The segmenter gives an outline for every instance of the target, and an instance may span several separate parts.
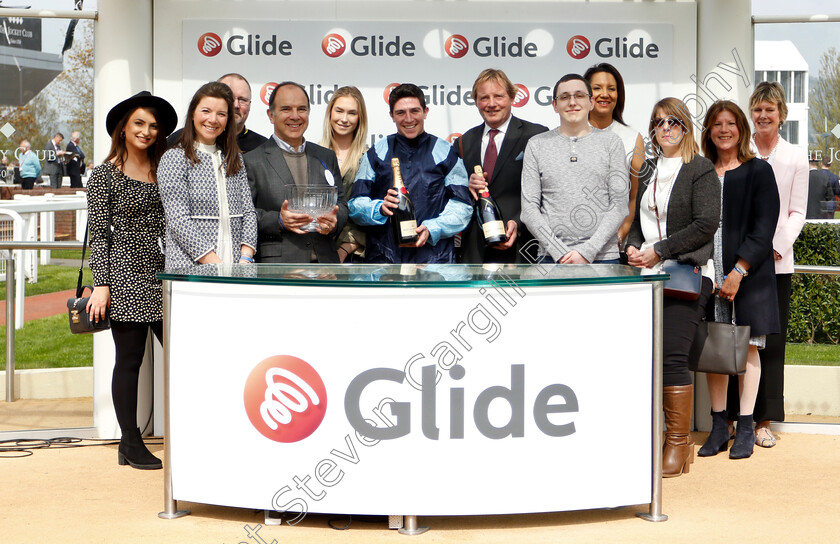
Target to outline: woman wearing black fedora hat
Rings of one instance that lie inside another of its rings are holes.
[[[176,128],[177,115],[173,107],[165,100],[143,91],[114,106],[107,115],[106,126],[112,140],[110,151],[104,162],[92,171],[88,184],[88,207],[91,253],[89,262],[95,286],[87,307],[91,319],[97,321],[105,316],[106,307],[111,307],[111,327],[116,353],[112,382],[112,396],[122,435],[118,451],[118,463],[140,469],[161,469],[161,461],[146,448],[136,421],[139,370],[145,353],[147,335],[150,328],[158,339],[162,341],[162,285],[155,275],[164,269],[163,239],[165,231],[164,215],[157,184],[157,166],[166,146],[166,136]]]

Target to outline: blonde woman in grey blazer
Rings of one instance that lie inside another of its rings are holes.
[[[252,263],[257,241],[257,223],[246,172],[236,141],[232,92],[227,85],[217,82],[210,82],[201,87],[191,100],[187,115],[187,121],[176,146],[163,154],[158,171],[158,182],[166,216],[166,269],[182,268],[198,264],[221,263]]]

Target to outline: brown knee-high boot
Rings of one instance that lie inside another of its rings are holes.
[[[694,457],[694,443],[690,433],[690,426],[693,396],[693,385],[684,385],[682,386],[670,386],[664,387],[664,408],[666,428],[662,468],[662,477],[669,477],[679,476],[684,473],[688,473]]]

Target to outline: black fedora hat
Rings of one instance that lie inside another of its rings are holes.
[[[162,98],[153,95],[147,91],[142,91],[116,105],[109,111],[106,120],[106,127],[109,135],[113,136],[113,133],[117,125],[123,116],[137,108],[146,107],[152,107],[156,109],[158,113],[158,117],[156,120],[164,136],[169,135],[174,130],[177,125],[178,119],[176,111],[169,102]]]

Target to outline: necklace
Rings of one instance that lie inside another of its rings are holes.
[[[770,162],[771,157],[773,157],[776,151],[779,144],[780,139],[781,138],[777,136],[775,145],[768,155],[762,155],[758,149],[758,145],[755,134],[753,134],[753,140],[756,146],[757,153],[759,158],[768,162]]]

